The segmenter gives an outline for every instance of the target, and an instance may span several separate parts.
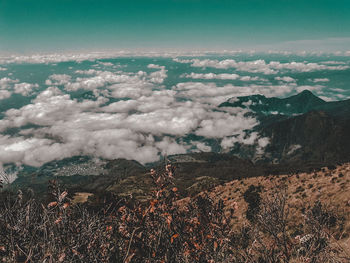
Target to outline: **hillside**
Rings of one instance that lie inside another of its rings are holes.
[[[286,189],[287,201],[287,207],[289,210],[289,216],[290,224],[288,229],[292,235],[297,233],[298,229],[304,220],[303,213],[313,207],[317,201],[319,201],[337,214],[342,218],[342,223],[338,225],[334,235],[334,242],[339,239],[341,244],[350,254],[350,197],[349,193],[350,185],[350,162],[330,169],[325,167],[318,171],[307,173],[302,173],[288,174],[276,176],[256,177],[246,178],[232,181],[216,187],[213,189],[200,194],[206,193],[215,200],[225,199],[225,205],[226,213],[229,214],[231,208],[236,208],[234,215],[231,220],[232,225],[237,229],[247,224],[246,213],[248,205],[245,200],[244,195],[250,186],[261,187],[261,194],[262,198],[266,198],[277,192],[280,192]],[[185,204],[189,198],[182,200]]]
[[[229,151],[233,154],[256,162],[271,163],[295,164],[315,162],[325,164],[350,161],[350,100],[328,102],[324,101],[316,96],[310,91],[305,90],[296,95],[282,99],[278,98],[268,98],[261,95],[257,95],[234,98],[220,105],[220,107],[240,107],[249,109],[251,114],[259,120],[259,124],[252,130],[259,133],[261,137],[268,138],[269,143],[264,150],[263,154],[258,153],[256,144],[252,145],[237,144]]]

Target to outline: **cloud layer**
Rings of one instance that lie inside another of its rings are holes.
[[[155,161],[162,155],[184,153],[191,151],[212,151],[211,139],[225,151],[238,143],[257,146],[257,150],[260,154],[269,142],[269,138],[261,138],[259,134],[250,130],[259,123],[250,113],[249,108],[218,108],[221,103],[236,97],[260,94],[270,97],[283,97],[308,89],[327,99],[326,85],[333,80],[317,75],[311,75],[302,82],[297,74],[324,71],[345,71],[349,68],[348,64],[335,61],[313,62],[284,62],[259,60],[215,59],[198,58],[184,59],[149,59],[146,64],[143,59],[134,58],[123,64],[114,60],[100,61],[102,55],[92,55],[86,56],[33,56],[19,59],[13,58],[11,63],[17,62],[48,63],[45,80],[33,80],[16,75],[16,71],[2,70],[0,81],[0,101],[11,101],[13,95],[25,97],[31,102],[4,110],[0,119],[0,165],[11,163],[39,166],[50,161],[78,155],[96,156],[108,159],[121,158],[134,159],[144,163]],[[187,63],[191,70],[181,71],[180,67]],[[346,96],[338,90],[333,90],[334,96]],[[63,64],[71,59],[76,63]],[[137,67],[130,67],[134,63],[139,63]],[[63,63],[57,66],[51,63]],[[14,73],[13,77],[7,73]]]
[[[278,61],[273,61],[267,62],[261,59],[257,60],[249,61],[237,61],[233,59],[215,60],[217,59],[181,59],[175,58],[174,61],[181,63],[190,63],[192,67],[206,68],[227,69],[233,68],[234,69],[241,72],[260,73],[267,75],[271,75],[276,74],[282,71],[303,72],[308,72],[326,70],[344,70],[349,69],[349,66],[341,65],[326,65],[317,63],[299,62],[292,62],[282,63]]]

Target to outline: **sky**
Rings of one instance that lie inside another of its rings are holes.
[[[221,103],[241,96],[260,95],[283,98],[307,90],[327,101],[350,99],[350,0],[336,0],[166,0],[0,0],[0,173],[13,165],[37,167],[49,162],[77,156],[89,156],[107,159],[122,158],[133,159],[143,163],[153,162],[166,155],[203,151],[228,151],[238,144],[254,145],[257,154],[262,154],[269,140],[252,130],[258,123],[247,104],[247,108],[219,107]]]
[[[211,50],[229,49],[286,50],[317,50],[324,51],[349,50],[350,42],[350,1],[345,0],[192,0],[33,0],[0,0],[0,53],[8,54],[17,53],[117,50],[129,49],[154,50],[166,49]]]

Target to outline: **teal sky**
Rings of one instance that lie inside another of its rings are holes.
[[[64,0],[0,0],[0,53],[19,53],[65,51],[140,49],[189,49],[193,50],[204,49],[289,49],[309,49],[333,51],[350,49],[350,1],[345,0],[200,0]]]

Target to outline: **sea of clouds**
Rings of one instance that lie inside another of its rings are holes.
[[[238,143],[256,145],[260,154],[269,142],[269,138],[262,138],[258,133],[249,131],[259,123],[250,113],[250,108],[219,108],[219,104],[235,97],[261,94],[270,97],[283,97],[297,93],[307,89],[326,100],[336,100],[349,98],[349,92],[342,85],[347,82],[349,73],[349,59],[345,55],[337,58],[317,56],[317,59],[283,56],[278,60],[255,57],[183,57],[171,55],[160,57],[156,54],[146,56],[134,57],[110,58],[106,55],[82,55],[66,56],[54,55],[0,58],[0,162],[0,166],[7,164],[26,165],[38,167],[48,162],[74,156],[85,155],[109,159],[121,158],[132,159],[145,163],[156,161],[160,156],[200,151],[214,151],[209,141],[215,141],[223,152]],[[337,82],[338,75],[342,82]]]

